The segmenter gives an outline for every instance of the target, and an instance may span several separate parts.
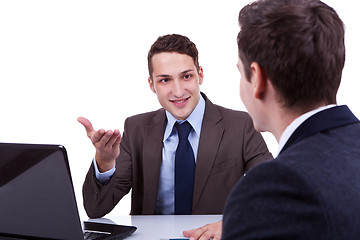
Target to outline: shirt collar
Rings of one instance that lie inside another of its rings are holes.
[[[302,115],[297,118],[289,125],[287,127],[282,134],[279,141],[278,151],[274,157],[275,158],[278,156],[282,149],[285,145],[288,140],[297,128],[305,121],[312,116],[319,112],[336,106],[335,104],[330,104],[332,105],[323,106],[316,109],[310,111]]]
[[[163,141],[165,141],[171,134],[172,133],[175,122],[180,122],[188,121],[191,125],[198,137],[200,136],[202,122],[205,110],[205,102],[204,98],[200,95],[200,97],[199,101],[197,105],[193,111],[188,117],[186,120],[177,120],[175,117],[174,118],[170,112],[166,111],[167,123],[167,124],[164,135]]]

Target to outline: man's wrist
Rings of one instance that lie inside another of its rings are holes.
[[[99,170],[98,165],[95,157],[93,160],[95,175],[97,179],[100,183],[104,183],[110,179],[113,174],[114,174],[116,169],[115,166],[115,165],[110,169],[106,171],[102,172]]]

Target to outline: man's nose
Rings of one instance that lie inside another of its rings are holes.
[[[184,92],[184,89],[182,84],[180,80],[175,80],[174,83],[173,88],[173,92],[174,96],[178,97],[182,97]]]

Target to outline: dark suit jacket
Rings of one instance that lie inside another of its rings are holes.
[[[308,239],[324,240],[335,239],[360,239],[360,125],[359,121],[346,106],[338,106],[315,114],[303,123],[292,135],[277,158],[259,165],[247,173],[234,188],[225,207],[223,219],[223,239]]]
[[[199,143],[195,175],[192,214],[217,214],[222,213],[226,199],[232,188],[248,169],[259,163],[272,158],[261,135],[253,129],[252,120],[247,113],[227,109],[213,104],[203,95],[205,102],[205,110]],[[163,138],[167,119],[164,108],[156,111],[138,115],[128,118],[125,122],[124,132],[120,146],[121,150],[116,162],[116,172],[108,183],[104,185],[100,184],[94,175],[93,163],[85,179],[83,187],[84,207],[89,217],[101,217],[110,212],[122,197],[132,189],[131,214],[155,214],[155,209],[158,190],[162,154]]]

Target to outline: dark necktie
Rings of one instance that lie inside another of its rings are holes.
[[[175,128],[177,128],[179,139],[179,143],[176,151],[175,158],[175,214],[184,215],[190,215],[192,210],[193,188],[194,184],[195,164],[195,160],[193,151],[189,141],[188,136],[192,128],[190,124],[186,121],[181,124],[175,123]]]

